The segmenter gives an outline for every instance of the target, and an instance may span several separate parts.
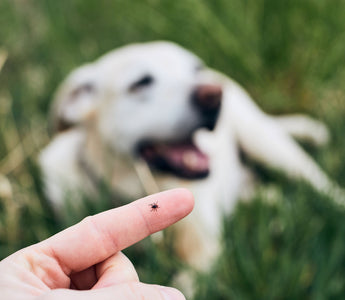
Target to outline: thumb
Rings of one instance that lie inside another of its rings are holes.
[[[156,285],[151,285],[138,282],[131,282],[100,289],[81,291],[66,289],[57,289],[51,291],[39,299],[46,300],[59,300],[63,299],[70,300],[96,300],[100,299],[105,300],[185,300],[185,298],[181,292],[176,289],[168,287]]]

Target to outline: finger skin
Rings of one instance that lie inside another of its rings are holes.
[[[129,259],[121,252],[119,252],[109,258],[96,266],[96,275],[99,279],[97,283],[93,287],[93,289],[97,289],[116,285],[128,282],[139,282],[139,278],[137,273],[133,265]]]
[[[87,291],[77,291],[73,290],[63,289],[54,290],[41,297],[40,299],[45,300],[59,300],[63,299],[84,300],[100,300],[98,299],[107,300],[176,300],[186,300],[182,293],[175,289],[161,286],[144,284],[139,282],[134,283],[127,283],[120,285],[106,288]]]
[[[70,286],[74,289],[81,290],[85,290],[98,288],[102,288],[127,282],[138,282],[139,278],[137,273],[133,265],[129,259],[120,251],[115,254],[104,261],[78,273],[74,273],[70,275],[71,282]]]
[[[108,258],[114,254],[141,240],[151,234],[165,228],[181,219],[192,211],[194,204],[193,195],[187,189],[175,189],[152,195],[133,202],[127,205],[118,208],[103,212],[94,216],[85,218],[83,221],[48,239],[37,245],[56,260],[66,275],[83,270]],[[151,211],[150,204],[155,202],[159,203],[159,209],[156,211]]]

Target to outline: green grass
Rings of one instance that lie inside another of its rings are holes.
[[[207,64],[233,77],[249,91],[264,110],[270,113],[306,112],[330,125],[332,136],[330,144],[321,149],[308,149],[320,165],[340,184],[345,185],[345,117],[345,17],[345,0],[208,0],[130,0],[99,1],[83,0],[37,1],[1,0],[0,5],[0,51],[0,62],[6,50],[8,58],[0,74],[0,176],[0,259],[20,248],[43,239],[61,229],[68,223],[76,222],[86,214],[96,212],[111,206],[105,198],[96,205],[90,205],[78,214],[71,214],[66,223],[56,221],[43,196],[36,160],[39,149],[48,142],[47,113],[55,88],[71,69],[116,47],[133,42],[165,39],[174,41],[198,54]],[[344,299],[345,237],[344,213],[302,183],[290,182],[279,174],[258,168],[258,173],[262,181],[262,190],[252,202],[238,205],[233,215],[224,220],[224,251],[211,274],[200,275],[197,299]],[[181,264],[171,253],[171,245],[156,247],[147,239],[140,246],[129,249],[127,253],[137,267],[143,281],[168,284]],[[268,200],[265,192],[274,185],[274,202]]]

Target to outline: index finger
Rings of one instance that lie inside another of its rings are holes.
[[[187,189],[176,189],[152,195],[133,202],[127,205],[100,213],[96,215],[86,218],[79,223],[57,234],[43,242],[43,245],[58,262],[65,274],[81,271],[108,258],[115,253],[141,240],[147,236],[171,225],[184,217],[192,211],[194,203],[193,196]],[[153,210],[149,204],[157,203],[159,207]]]

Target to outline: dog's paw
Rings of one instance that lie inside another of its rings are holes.
[[[305,115],[297,114],[293,115],[278,116],[275,119],[283,129],[285,131],[293,137],[300,141],[304,141],[318,147],[323,146],[329,143],[330,139],[330,132],[327,126],[322,122]]]
[[[308,141],[312,143],[314,145],[320,147],[328,144],[331,136],[328,127],[322,122],[317,120],[311,119],[309,119],[310,125],[310,132],[309,139]]]

